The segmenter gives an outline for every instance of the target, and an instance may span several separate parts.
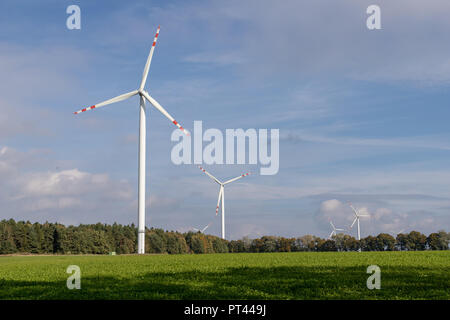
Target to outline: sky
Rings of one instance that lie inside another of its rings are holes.
[[[361,236],[385,232],[393,234],[415,230],[427,233],[450,228],[450,147],[449,110],[450,64],[449,2],[445,0],[419,1],[415,0],[377,1],[381,11],[381,30],[368,30],[366,8],[374,2],[364,0],[282,1],[120,1],[64,0],[22,1],[2,0],[0,9],[0,219],[60,222],[66,224],[106,223],[137,224],[137,168],[139,109],[139,97],[78,115],[75,111],[137,88],[157,26],[161,28],[145,89],[186,128],[192,132],[194,121],[203,121],[203,129],[279,129],[280,167],[276,175],[259,175],[260,165],[243,164],[205,165],[206,169],[220,179],[227,180],[248,171],[254,174],[226,186],[226,235],[228,239],[269,235],[292,237],[308,234],[327,237],[331,231],[330,220],[339,228],[348,228],[353,218],[348,201],[371,217],[361,219]],[[155,109],[149,106],[147,120],[147,226],[183,232],[212,223],[207,233],[220,236],[220,217],[214,214],[219,188],[193,164],[174,165],[170,156],[175,143],[170,138],[175,127]],[[66,7],[77,4],[81,11],[81,30],[68,30]]]

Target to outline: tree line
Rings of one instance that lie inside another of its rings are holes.
[[[382,233],[376,236],[369,236],[358,241],[354,237],[344,234],[339,234],[330,239],[325,239],[311,235],[307,235],[296,238],[289,238],[273,236],[265,236],[255,239],[244,238],[239,240],[224,240],[218,237],[201,233],[188,232],[184,233],[151,228],[146,230],[146,253],[186,254],[191,253],[199,254],[203,253],[274,252],[323,251],[356,251],[360,248],[364,251],[405,251],[428,250],[449,250],[450,233],[440,231],[427,236],[414,230],[406,234],[399,234],[394,238],[391,234]],[[128,225],[113,224],[109,225],[101,223],[75,226],[67,226],[56,223],[35,223],[11,220],[0,220],[0,254],[28,253],[33,254],[107,254],[113,252],[120,254],[130,254],[136,252],[137,229],[134,224]]]

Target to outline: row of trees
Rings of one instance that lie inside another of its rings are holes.
[[[214,236],[191,232],[182,233],[157,229],[146,229],[146,253],[165,253],[172,254],[195,253],[259,252],[329,251],[357,251],[360,247],[363,251],[426,250],[449,250],[450,234],[444,231],[433,233],[428,236],[416,231],[405,234],[398,234],[395,238],[388,234],[382,233],[377,236],[369,236],[359,241],[349,235],[339,234],[330,240],[310,235],[294,238],[267,236],[256,239],[244,238],[240,240],[227,241]],[[33,223],[21,221],[17,222],[11,219],[0,221],[0,254],[26,253],[39,254],[106,254],[110,252],[121,254],[135,253],[137,229],[134,225],[126,226],[118,224],[108,225],[99,223],[88,225],[70,226],[54,223]]]
[[[104,254],[112,251],[116,251],[120,253],[135,253],[135,247],[136,229],[134,225],[128,226],[124,226],[116,224],[110,225],[100,224],[72,226],[67,227],[61,224],[47,222],[43,224],[26,222],[22,221],[16,222],[13,219],[0,221],[0,254],[17,253],[50,254]]]
[[[106,254],[112,252],[120,254],[136,253],[136,245],[137,230],[134,225],[124,226],[116,223],[112,225],[100,224],[69,226],[47,222],[43,224],[20,221],[16,222],[12,219],[0,221],[0,254],[26,253],[39,254]],[[171,254],[194,253],[224,253],[229,251],[227,241],[214,236],[191,232],[183,234],[176,232],[168,232],[161,229],[146,229],[146,253],[167,253]]]
[[[307,251],[357,251],[360,247],[362,251],[405,251],[428,250],[448,250],[450,242],[450,233],[441,230],[437,233],[433,233],[428,236],[416,231],[413,231],[407,234],[398,234],[395,239],[391,234],[382,233],[377,236],[369,236],[358,241],[354,237],[343,234],[339,234],[330,239],[325,239],[311,235],[307,235],[296,238],[290,238],[267,236],[251,240],[245,238],[241,240],[234,240],[229,242],[229,248],[230,252],[284,252]]]

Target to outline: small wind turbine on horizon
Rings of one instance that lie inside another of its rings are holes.
[[[354,208],[352,204],[349,201],[349,205],[352,209],[355,216],[355,218],[353,222],[350,227],[350,230],[354,225],[356,221],[357,223],[357,227],[358,241],[360,241],[360,217],[369,217],[369,215],[360,214],[358,210]],[[360,247],[358,251],[361,252],[361,248]]]
[[[213,223],[211,222],[202,229],[198,229],[194,227],[192,227],[193,230],[197,232],[204,233],[204,231]]]
[[[391,230],[390,234],[395,237],[400,234],[401,234],[405,231],[404,227],[403,229],[401,229],[397,232]]]
[[[237,177],[226,181],[222,183],[221,181],[220,181],[215,177],[200,166],[199,167],[200,169],[213,180],[220,185],[218,200],[216,210],[216,216],[218,215],[219,207],[221,203],[222,221],[222,239],[225,239],[225,219],[224,190],[225,185],[235,181],[249,175],[251,173],[246,173],[241,175]]]
[[[332,228],[333,229],[328,238],[328,239],[332,239],[333,234],[335,236],[337,235],[336,231],[346,231],[343,229],[335,228],[335,227],[331,220],[330,219],[330,224]]]
[[[138,254],[145,254],[145,199],[146,155],[146,116],[145,99],[165,116],[174,124],[187,135],[189,134],[154,98],[150,96],[148,92],[144,90],[154,50],[161,26],[158,26],[150,52],[145,65],[140,85],[138,89],[118,96],[89,107],[84,108],[78,111],[74,112],[74,114],[78,114],[87,111],[125,100],[133,96],[138,95],[140,96],[140,117],[139,126],[138,177],[139,175],[138,184]]]

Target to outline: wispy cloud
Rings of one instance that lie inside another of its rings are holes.
[[[448,141],[447,137],[440,135],[419,136],[411,137],[413,136],[395,138],[397,137],[381,138],[361,138],[350,136],[347,137],[343,136],[329,136],[304,133],[297,133],[290,131],[292,132],[285,132],[280,138],[288,142],[296,143],[303,142],[311,142],[327,144],[347,145],[356,146],[392,147],[403,148],[420,148],[427,149],[450,150],[450,144],[446,141]]]
[[[245,63],[247,61],[241,56],[239,52],[230,52],[226,53],[216,52],[203,52],[201,53],[197,53],[190,55],[186,56],[182,61],[193,63],[200,63],[213,64],[223,66]]]

